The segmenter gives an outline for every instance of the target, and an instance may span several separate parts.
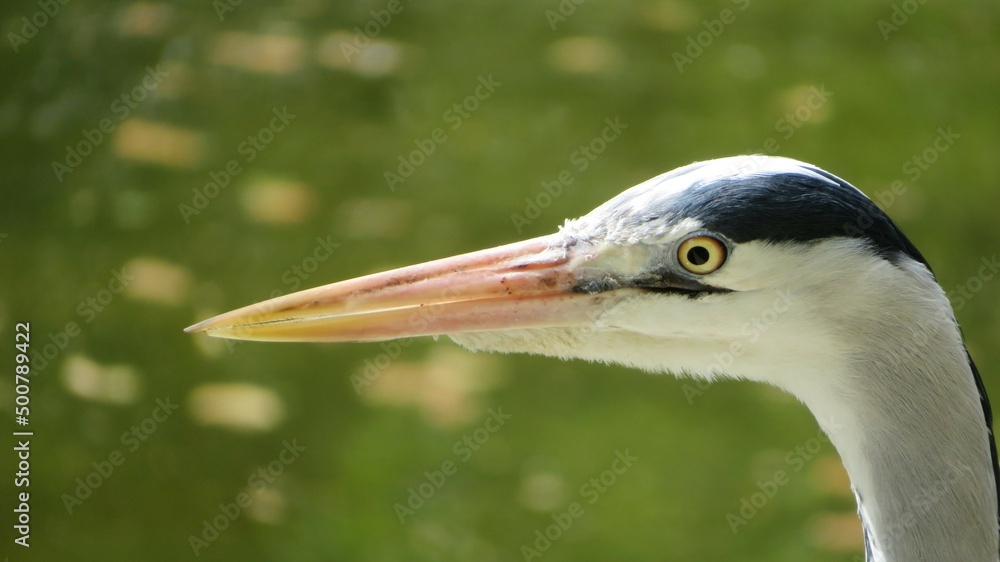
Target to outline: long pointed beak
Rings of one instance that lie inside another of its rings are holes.
[[[584,243],[556,234],[335,283],[283,296],[225,313],[187,328],[187,332],[205,332],[211,336],[249,340],[274,341],[375,341],[415,336],[453,334],[464,332],[593,324],[598,297],[577,292],[581,266],[592,258]]]

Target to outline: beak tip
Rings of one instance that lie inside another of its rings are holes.
[[[239,333],[240,325],[235,325],[230,321],[224,317],[226,315],[221,315],[203,320],[183,329],[184,332],[190,334],[202,333],[207,336],[220,338],[233,339],[249,339]]]
[[[183,331],[187,333],[195,333],[204,331],[207,327],[209,320],[203,320],[185,328]]]

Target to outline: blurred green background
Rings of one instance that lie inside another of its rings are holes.
[[[3,200],[0,204],[0,365],[0,409],[5,428],[1,479],[3,555],[12,560],[538,560],[859,560],[862,542],[850,488],[834,451],[800,403],[770,388],[731,381],[703,387],[667,376],[543,358],[471,355],[442,338],[387,345],[232,344],[180,331],[196,320],[278,294],[384,269],[543,234],[641,180],[692,161],[749,152],[773,153],[810,161],[852,182],[878,201],[922,250],[950,294],[988,389],[1000,400],[998,284],[978,275],[980,262],[998,252],[1000,46],[996,33],[1000,10],[994,2],[759,3],[755,0],[509,3],[480,1],[49,2],[4,4],[0,125]],[[31,548],[13,545],[15,446],[10,431],[31,429]],[[30,321],[33,368],[29,426],[15,425],[14,327]],[[576,502],[584,511],[550,545],[536,540]],[[790,475],[771,497],[754,496],[780,469]],[[572,181],[553,199],[542,188],[566,170]],[[626,125],[611,143],[596,142],[608,119]],[[953,133],[945,151],[932,149],[941,131]],[[638,458],[617,475],[616,453]]]

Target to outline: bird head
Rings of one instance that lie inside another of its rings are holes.
[[[696,163],[668,172],[628,189],[581,218],[567,221],[556,234],[305,290],[232,311],[187,328],[220,337],[274,341],[369,341],[442,334],[473,350],[521,352],[615,363],[646,369],[707,377],[725,376],[766,381],[795,392],[796,386],[844,362],[844,349],[876,308],[894,300],[885,296],[913,284],[935,284],[920,255],[880,209],[853,186],[814,166],[781,157],[743,156]]]
[[[696,163],[660,175],[625,191],[581,218],[570,220],[551,235],[301,291],[226,313],[187,328],[220,337],[280,341],[369,341],[442,334],[473,350],[528,353],[622,364],[656,372],[757,380],[781,387],[805,402],[840,453],[854,485],[872,559],[981,559],[967,553],[996,552],[996,451],[990,431],[991,413],[982,382],[968,356],[947,298],[920,253],[877,206],[850,184],[814,166],[780,157],[743,156]],[[952,485],[932,510],[914,512],[913,491],[933,488],[957,467],[964,467],[962,485]],[[910,517],[914,522],[904,533],[896,532],[893,523]]]

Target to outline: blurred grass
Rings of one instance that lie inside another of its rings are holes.
[[[553,31],[545,15],[559,3],[407,2],[369,45],[345,61],[344,44],[389,4],[381,1],[326,4],[304,0],[277,4],[245,1],[221,19],[207,2],[69,2],[15,52],[5,45],[0,100],[4,204],[0,206],[1,336],[11,342],[14,322],[30,321],[36,351],[75,321],[81,329],[32,381],[32,549],[3,546],[11,560],[176,560],[194,557],[189,538],[247,489],[255,499],[198,557],[223,560],[513,560],[574,500],[586,510],[544,554],[542,560],[850,560],[861,551],[851,495],[828,444],[734,535],[726,517],[816,434],[816,424],[799,403],[768,388],[726,381],[688,400],[692,382],[609,367],[529,357],[466,356],[449,342],[420,341],[400,348],[372,385],[355,392],[356,378],[387,349],[373,345],[224,345],[180,332],[195,320],[282,292],[549,232],[632,184],[690,161],[758,150],[772,137],[780,154],[816,163],[874,195],[901,179],[907,188],[887,209],[927,257],[947,291],[965,284],[998,248],[998,88],[997,7],[994,3],[925,4],[885,41],[877,23],[892,16],[894,3],[838,4],[695,2],[583,3]],[[996,283],[988,282],[957,313],[988,389],[997,395],[1000,360]],[[120,435],[153,414],[156,399],[169,396],[180,406],[70,515],[64,499],[113,450],[127,450]],[[259,400],[214,405],[225,419],[212,425],[191,400],[204,384],[253,384]],[[393,507],[450,459],[458,471],[401,526]],[[449,137],[393,192],[383,176],[438,127]],[[519,234],[511,219],[564,169],[573,171],[573,183]],[[579,491],[626,449],[641,459],[591,505]],[[581,173],[570,158],[616,116],[629,128]],[[681,73],[673,58],[725,8],[737,16]],[[466,463],[455,454],[454,444],[480,427],[492,407],[512,416]],[[116,127],[60,182],[52,167],[107,117]],[[914,182],[902,166],[932,143],[940,126],[962,136]],[[181,209],[232,159],[242,171],[187,223]],[[247,163],[239,146],[286,106],[295,118]],[[800,107],[809,88],[823,86],[834,95],[788,138],[778,122]],[[146,276],[97,310],[86,303],[138,257]],[[490,76],[501,84],[456,130],[444,114]],[[286,439],[307,447],[261,494],[247,479],[279,458]],[[160,66],[169,75],[123,118],[114,101],[141,84],[148,68]],[[25,3],[0,9],[7,42],[41,8]],[[281,409],[262,431],[245,425],[275,398]],[[13,419],[13,384],[0,382],[0,408]],[[74,356],[99,365],[92,374],[70,369]],[[320,261],[317,237],[340,245]],[[11,478],[3,478],[2,498],[14,495]]]

